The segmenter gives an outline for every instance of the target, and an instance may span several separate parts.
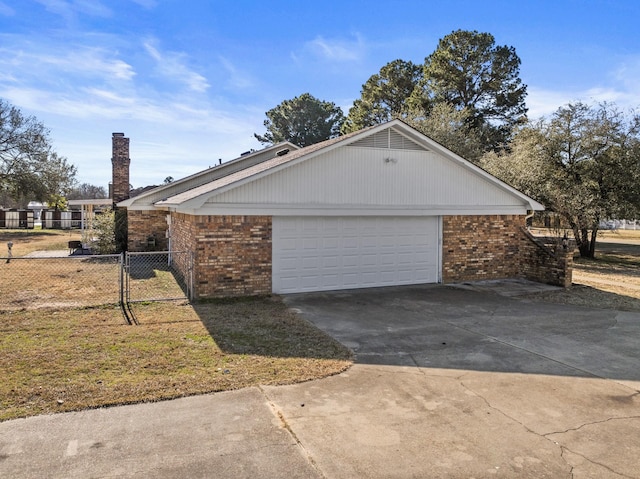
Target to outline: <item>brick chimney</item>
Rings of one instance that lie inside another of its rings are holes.
[[[129,198],[130,187],[129,168],[130,164],[129,151],[129,138],[125,138],[123,133],[112,133],[112,200],[114,204]]]
[[[112,133],[112,183],[111,187],[112,193],[111,197],[115,215],[115,223],[114,228],[116,247],[118,252],[126,251],[128,247],[128,217],[126,208],[117,208],[115,204],[129,198],[130,190],[129,168],[130,164],[129,151],[129,138],[125,138],[123,133]]]

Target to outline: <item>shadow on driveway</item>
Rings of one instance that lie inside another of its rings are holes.
[[[412,286],[287,295],[284,301],[307,319],[354,351],[357,363],[435,368],[607,378],[636,381],[640,380],[640,351],[637,346],[640,342],[640,314],[607,310],[592,310],[575,306],[548,303],[503,296],[499,290],[482,292],[441,285]]]

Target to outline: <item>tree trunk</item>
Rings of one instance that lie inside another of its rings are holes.
[[[588,258],[595,258],[595,253],[596,241],[598,230],[597,228],[594,228],[591,233],[590,247],[589,254]]]
[[[591,242],[589,239],[588,229],[583,228],[579,230],[579,234],[577,238],[577,244],[581,257],[586,258],[593,258],[593,254],[591,246]]]

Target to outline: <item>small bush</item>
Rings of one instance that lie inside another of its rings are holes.
[[[112,254],[116,252],[115,229],[115,216],[113,211],[109,209],[101,213],[95,215],[82,237],[82,242],[90,248],[94,253],[101,254]]]

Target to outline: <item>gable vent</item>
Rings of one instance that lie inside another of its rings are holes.
[[[427,149],[394,130],[390,128],[380,132],[370,135],[355,142],[349,145],[350,146],[358,147],[377,148],[404,150],[425,150]]]

